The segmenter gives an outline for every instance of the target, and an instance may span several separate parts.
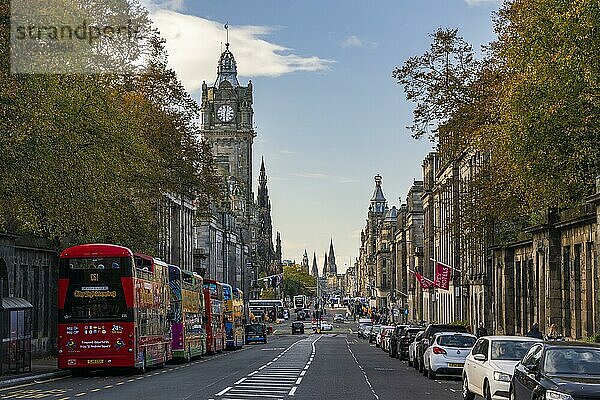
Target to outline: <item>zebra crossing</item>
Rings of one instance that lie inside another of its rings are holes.
[[[313,360],[315,355],[315,344],[321,337],[310,336],[292,344],[267,363],[236,382],[231,386],[227,387],[215,394],[211,400],[246,400],[255,399],[282,400],[290,396],[294,396],[296,391]]]

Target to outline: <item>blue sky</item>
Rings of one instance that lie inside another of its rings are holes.
[[[304,250],[317,253],[320,270],[323,264],[323,255],[333,237],[339,271],[356,259],[376,173],[383,176],[383,189],[390,206],[405,202],[407,192],[414,179],[421,179],[421,162],[432,146],[430,142],[413,140],[405,127],[411,123],[412,105],[406,101],[403,90],[391,77],[392,70],[411,56],[421,54],[430,46],[429,34],[439,27],[458,28],[461,35],[477,49],[494,39],[492,13],[500,6],[498,1],[432,0],[360,0],[209,0],[152,0],[153,19],[167,41],[171,64],[194,97],[198,98],[197,90],[203,80],[210,84],[214,81],[221,43],[225,41],[224,23],[229,22],[231,49],[237,59],[240,82],[245,85],[250,78],[254,85],[254,105],[257,136],[254,147],[254,173],[256,179],[261,156],[265,157],[273,210],[274,228],[282,234],[284,258],[301,261]]]

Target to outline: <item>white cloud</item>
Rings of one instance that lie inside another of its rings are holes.
[[[378,44],[374,42],[363,39],[355,35],[351,35],[344,40],[341,44],[341,47],[346,48],[368,48],[372,49],[377,48]]]
[[[191,15],[187,15],[170,9],[156,9],[151,12],[151,18],[166,40],[166,49],[169,55],[169,63],[177,73],[187,90],[194,91],[200,88],[203,80],[209,83],[216,78],[216,65],[222,49],[222,43],[226,40],[225,31],[222,23]],[[295,54],[288,48],[268,41],[261,38],[273,32],[272,28],[261,26],[230,26],[229,35],[230,48],[236,59],[238,67],[238,75],[246,77],[267,76],[274,77],[298,71],[318,72],[330,70],[333,61],[313,56],[303,56]],[[182,0],[168,0],[162,2],[177,5]]]
[[[478,6],[486,4],[495,3],[499,4],[503,0],[465,0],[466,2],[467,3],[472,6]]]

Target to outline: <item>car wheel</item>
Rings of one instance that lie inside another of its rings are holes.
[[[463,400],[474,400],[475,396],[474,393],[470,392],[469,388],[468,387],[468,380],[466,374],[463,377],[463,385],[462,390]]]
[[[436,375],[435,371],[432,370],[431,365],[430,365],[428,370],[427,377],[432,380],[435,379]]]
[[[418,364],[418,368],[419,372],[423,372],[424,369],[423,360],[422,358],[419,358]]]
[[[427,376],[428,374],[428,372],[424,361],[424,357],[421,361],[421,365],[422,369],[421,371],[423,375],[423,376]]]
[[[412,366],[413,364],[413,363],[410,359],[409,357],[407,364],[408,363],[409,366]]]
[[[487,380],[486,380],[484,384],[484,396],[485,400],[492,400],[492,396],[491,396],[489,384]]]
[[[509,400],[515,400],[515,396],[513,387],[512,386],[511,384],[509,387]]]

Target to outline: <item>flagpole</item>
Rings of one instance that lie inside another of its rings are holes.
[[[432,258],[430,258],[430,261],[433,261],[434,263],[438,263],[453,270],[460,272],[462,272],[461,269],[456,268],[449,265],[436,260]]]

